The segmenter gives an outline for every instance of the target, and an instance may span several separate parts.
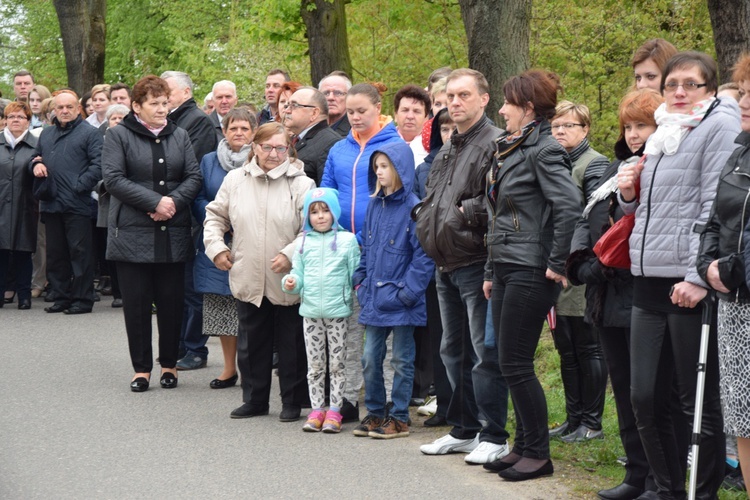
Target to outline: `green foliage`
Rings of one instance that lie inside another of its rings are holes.
[[[714,54],[711,28],[706,2],[702,0],[605,1],[573,0],[572,1],[534,2],[531,47],[531,59],[534,66],[549,69],[559,74],[565,91],[564,98],[590,107],[593,122],[590,139],[595,150],[612,158],[614,145],[619,135],[617,112],[619,101],[630,88],[633,82],[630,60],[635,49],[647,39],[660,37],[669,40],[680,50],[698,50]]]

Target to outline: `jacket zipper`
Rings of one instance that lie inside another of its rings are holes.
[[[639,263],[642,277],[645,277],[645,273],[643,265],[643,261],[645,250],[647,229],[649,224],[651,212],[651,200],[656,173],[658,167],[663,156],[662,154],[657,162],[654,168],[650,185],[647,206],[646,220],[644,226],[641,248],[640,253],[640,261]]]
[[[510,209],[514,227],[516,232],[520,232],[520,222],[516,211],[511,198],[507,197],[506,199],[508,207]]]
[[[351,214],[351,230],[352,234],[356,234],[355,219],[356,197],[356,171],[358,163],[366,147],[366,144],[361,146],[360,152],[355,161],[352,168],[352,174],[351,178],[352,186]],[[369,171],[368,174],[369,177]]]

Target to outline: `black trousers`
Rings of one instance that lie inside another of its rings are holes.
[[[566,401],[567,419],[572,429],[582,425],[590,429],[598,430],[602,429],[602,417],[604,406],[607,377],[605,361],[597,330],[584,322],[583,317],[557,315],[557,327],[554,331],[554,342],[561,359],[561,373]]]
[[[620,437],[627,459],[624,483],[643,489],[649,486],[646,481],[649,474],[649,466],[638,431],[630,397],[631,366],[630,349],[630,328],[600,327],[599,336],[607,365],[617,411]]]
[[[692,428],[695,406],[696,378],[696,364],[698,360],[701,332],[701,320],[700,307],[696,308],[696,314],[671,314],[633,307],[631,329],[631,398],[638,429],[654,478],[660,499],[686,499],[685,485],[688,449],[690,445],[690,433],[675,431],[679,429]],[[724,476],[725,441],[720,400],[717,342],[714,315],[712,332],[710,337],[707,362],[698,471],[697,499],[715,499]],[[682,415],[672,411],[673,399],[673,378],[676,382]],[[672,422],[675,417],[685,422]]]
[[[542,329],[547,313],[557,300],[561,287],[553,281],[545,278],[545,269],[505,264],[495,264],[491,298],[494,325],[498,333],[497,342],[501,369],[509,388],[512,397],[516,419],[516,431],[513,452],[524,457],[539,459],[550,458],[547,405],[544,391],[535,373],[534,357]]]
[[[116,264],[121,286],[125,322],[132,364],[136,373],[144,373],[151,372],[153,365],[152,340],[152,303],[157,306],[157,324],[159,332],[159,362],[163,368],[172,368],[176,366],[184,301],[184,263],[131,263],[118,261]]]
[[[90,217],[72,214],[60,213],[43,213],[46,233],[47,278],[49,285],[50,292],[56,303],[65,307],[75,306],[84,309],[92,309],[94,294],[93,286],[94,274],[94,250]]]
[[[32,253],[20,251],[0,250],[0,291],[13,291],[17,292],[19,301],[31,299],[31,284],[33,268],[32,263]],[[11,269],[13,271],[11,276]]]
[[[238,300],[237,305],[239,324],[237,348],[237,365],[241,375],[241,383],[243,391],[243,401],[262,409],[268,409],[272,379],[272,363],[274,338],[278,347],[279,360],[278,373],[282,404],[299,407],[309,403],[307,379],[307,362],[303,332],[302,319],[299,313],[299,305],[287,306],[274,305],[264,296],[260,307]]]

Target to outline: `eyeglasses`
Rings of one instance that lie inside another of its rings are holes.
[[[585,125],[580,123],[564,123],[562,124],[555,124],[551,125],[552,130],[556,130],[561,128],[566,130],[570,130],[577,126],[584,127],[585,127]]]
[[[301,108],[312,108],[317,109],[317,106],[313,105],[301,104],[294,102],[288,102],[285,107],[292,109],[290,110],[295,110]]]
[[[286,146],[276,146],[276,147],[269,145],[265,144],[261,144],[263,145],[260,145],[261,150],[266,153],[270,153],[271,151],[275,150],[278,155],[279,155],[283,154],[287,152],[289,148]]]
[[[9,115],[5,117],[8,121],[17,120],[21,121],[26,120],[28,120],[27,116],[23,115]]]
[[[684,91],[689,92],[694,91],[700,88],[706,87],[708,83],[703,83],[701,84],[691,81],[680,83],[673,81],[671,81],[664,84],[663,89],[666,92],[672,93],[677,91],[678,87],[682,87]]]
[[[343,97],[347,95],[347,92],[345,92],[338,90],[329,90],[325,91],[322,91],[323,95],[327,97],[332,94],[333,96],[338,97]]]

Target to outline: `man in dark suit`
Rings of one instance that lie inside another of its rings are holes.
[[[329,107],[328,120],[329,126],[342,137],[346,137],[351,129],[351,126],[348,120],[345,104],[348,91],[352,86],[351,80],[343,71],[334,71],[321,80],[318,87],[325,97]]]
[[[224,116],[237,105],[238,101],[236,89],[236,85],[232,82],[228,80],[222,80],[214,84],[212,89],[214,109],[209,116],[215,129],[217,139],[217,143],[223,139],[222,122]]]
[[[301,87],[291,97],[289,105],[284,111],[283,123],[289,130],[295,134],[293,141],[299,158],[304,164],[305,173],[319,185],[322,177],[328,153],[333,144],[342,139],[340,135],[331,129],[328,124],[328,107],[325,96],[319,91],[312,87]]]

